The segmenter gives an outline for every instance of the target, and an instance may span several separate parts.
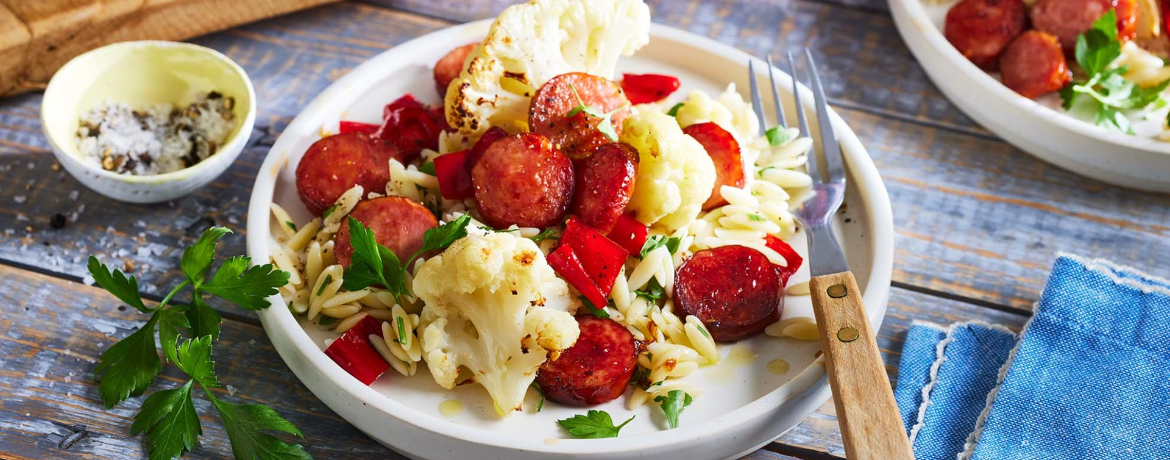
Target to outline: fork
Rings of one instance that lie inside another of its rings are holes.
[[[834,133],[822,85],[811,52],[805,49],[821,140],[820,146],[824,161],[822,166],[814,150],[809,152],[807,168],[812,180],[812,196],[800,205],[794,216],[806,231],[809,246],[810,292],[847,458],[853,460],[913,460],[910,443],[903,427],[877,344],[862,302],[861,293],[832,231],[832,218],[843,201],[846,184],[845,171],[839,143]],[[792,75],[796,114],[801,134],[811,136],[801,99],[795,61],[790,51],[787,57]],[[749,60],[751,99],[762,129],[767,126],[764,108],[752,64]],[[777,88],[771,57],[767,59],[775,111],[781,126],[786,123]]]

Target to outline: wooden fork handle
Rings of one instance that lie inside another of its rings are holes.
[[[913,455],[873,333],[861,299],[861,293],[851,271],[815,277],[810,280],[810,292],[821,339],[827,370],[847,458],[851,460],[913,460]]]

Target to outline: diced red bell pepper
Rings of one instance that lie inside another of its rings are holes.
[[[404,163],[415,160],[423,149],[438,149],[438,137],[443,128],[428,109],[411,95],[407,94],[384,107],[383,122],[375,136],[398,147],[402,155],[401,159]]]
[[[590,278],[581,262],[571,247],[567,245],[562,245],[547,256],[546,260],[553,269],[595,306],[602,309],[607,303],[606,296]]]
[[[384,106],[383,115],[383,120],[388,119],[394,111],[411,108],[418,109],[426,109],[426,106],[419,101],[411,94],[406,94]]]
[[[380,125],[376,124],[342,120],[339,124],[339,133],[344,134],[352,132],[357,132],[372,135],[378,131]]]
[[[607,236],[611,240],[624,248],[627,252],[631,256],[640,254],[648,236],[648,227],[644,225],[628,214],[624,214],[619,217],[614,226]]]
[[[470,154],[470,149],[441,155],[434,158],[433,163],[441,194],[445,199],[460,200],[473,196],[474,189],[472,185],[470,170],[466,166],[466,162]]]
[[[766,235],[765,242],[766,246],[780,254],[787,262],[787,267],[777,267],[779,271],[782,285],[786,285],[789,278],[798,270],[804,260],[792,247],[782,240],[772,235]]]
[[[627,250],[594,229],[582,223],[575,216],[570,218],[560,240],[560,245],[571,247],[580,260],[588,275],[603,295],[608,296],[628,256]]]
[[[680,82],[678,78],[671,76],[656,74],[623,74],[621,85],[627,97],[632,104],[640,104],[660,101],[666,98],[680,87]]]
[[[496,141],[510,135],[505,131],[498,127],[490,127],[477,141],[472,148],[466,162],[466,167],[469,172],[483,155],[490,145]]]
[[[371,344],[369,338],[371,334],[382,337],[382,329],[380,323],[373,318],[367,316],[360,321],[335,341],[324,352],[347,372],[356,378],[364,384],[369,385],[391,367]]]

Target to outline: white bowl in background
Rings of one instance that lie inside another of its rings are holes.
[[[188,43],[160,41],[132,41],[112,44],[89,51],[72,59],[53,76],[46,88],[42,102],[41,119],[45,135],[56,157],[70,174],[92,190],[118,200],[137,203],[161,202],[184,196],[212,181],[229,167],[244,148],[252,131],[256,114],[256,103],[253,85],[242,68],[224,55],[212,49]],[[165,174],[142,176],[114,173],[85,161],[79,151],[77,137],[81,114],[104,101],[123,102],[137,108],[166,102],[185,107],[196,93],[216,91],[236,99],[233,112],[238,123],[234,131],[216,153],[188,168]]]
[[[1080,174],[1117,185],[1151,191],[1170,192],[1170,143],[1153,138],[1153,131],[1161,131],[1161,120],[1143,120],[1133,117],[1139,136],[1131,136],[1090,123],[1092,113],[1076,110],[1066,114],[1059,106],[1059,98],[1054,94],[1047,95],[1036,101],[1021,96],[1005,86],[996,78],[971,63],[946,40],[942,31],[946,13],[954,1],[945,1],[924,5],[923,0],[888,0],[897,29],[909,48],[935,84],[952,102],[971,118],[1008,142],[1048,162]]]
[[[337,337],[295,317],[279,296],[272,296],[272,307],[259,313],[263,326],[282,358],[308,388],[338,414],[374,439],[414,459],[474,458],[478,460],[683,458],[690,459],[737,458],[769,443],[812,413],[830,397],[823,360],[818,357],[819,343],[759,336],[720,349],[724,356],[736,349],[758,354],[758,358],[737,367],[733,360],[704,368],[689,378],[706,390],[682,415],[679,429],[663,430],[661,410],[650,405],[627,411],[624,397],[597,407],[610,413],[616,421],[637,416],[615,439],[568,439],[554,421],[581,413],[585,410],[545,403],[542,412],[531,413],[536,401],[530,398],[524,412],[499,420],[485,391],[477,385],[463,385],[451,391],[440,390],[425,368],[409,379],[391,371],[368,387],[349,375],[322,352],[325,338]],[[282,133],[260,169],[249,206],[246,249],[255,262],[268,260],[275,242],[269,207],[274,201],[287,209],[298,222],[311,219],[296,195],[294,171],[304,151],[325,132],[336,132],[339,119],[372,122],[380,120],[383,105],[408,92],[429,103],[438,103],[431,72],[435,60],[457,46],[482,39],[491,21],[481,21],[441,30],[399,45],[363,63],[317,96]],[[851,176],[846,201],[851,223],[836,222],[847,258],[863,290],[867,311],[876,330],[884,315],[891,278],[894,234],[889,199],[878,172],[859,140],[835,112],[832,117]],[[700,36],[661,25],[652,26],[650,43],[634,56],[619,61],[619,72],[672,74],[684,83],[674,100],[696,88],[716,95],[731,81],[743,92],[747,87],[747,54]],[[457,415],[443,416],[438,405],[448,399],[460,399],[465,409]],[[792,370],[777,376],[765,370],[770,359],[786,359]],[[789,112],[793,111],[789,76],[776,70]],[[789,306],[810,301],[808,296],[788,296]],[[793,277],[793,283],[808,279],[807,265]],[[791,241],[798,251],[807,254],[802,236]],[[761,81],[767,81],[766,69],[759,67]],[[804,87],[803,101],[814,100]]]

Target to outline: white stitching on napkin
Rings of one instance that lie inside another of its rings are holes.
[[[1033,315],[1024,326],[1020,333],[1017,336],[1017,344],[1013,347],[1004,363],[999,370],[996,383],[992,390],[988,394],[984,408],[977,419],[975,428],[965,442],[963,451],[956,455],[958,460],[969,460],[973,454],[978,440],[982,433],[986,421],[990,414],[991,408],[1006,375],[1018,351],[1024,335],[1035,318],[1035,313],[1039,306],[1038,302],[1033,304]],[[998,327],[1008,330],[1002,326]]]
[[[946,329],[947,334],[945,338],[938,343],[936,347],[936,358],[931,366],[929,374],[929,382],[922,388],[922,402],[919,407],[915,425],[912,428],[909,434],[909,440],[912,446],[919,431],[923,428],[925,420],[924,419],[927,409],[931,403],[930,394],[937,380],[937,375],[942,364],[945,360],[945,348],[953,339],[952,334],[958,324],[953,324]]]
[[[913,426],[909,435],[909,439],[912,446],[918,433],[925,425],[925,414],[930,402],[930,394],[937,380],[937,375],[942,364],[945,360],[945,347],[954,340],[954,332],[961,327],[978,326],[1016,335],[1011,329],[998,324],[992,324],[976,320],[952,324],[944,329],[943,327],[933,323],[914,320],[912,324],[936,328],[946,331],[947,335],[936,347],[936,358],[930,369],[929,383],[923,387],[922,394],[923,401],[920,405],[915,425]]]
[[[1117,272],[1125,272],[1160,284],[1170,285],[1170,281],[1156,276],[1151,275],[1131,267],[1116,264],[1107,260],[1095,258],[1091,259],[1082,257],[1071,253],[1058,252],[1057,256],[1072,259],[1082,264],[1086,269],[1103,274],[1116,284],[1122,285],[1136,289],[1146,294],[1155,293],[1170,296],[1170,289],[1154,284],[1143,283],[1134,279],[1118,277]]]

